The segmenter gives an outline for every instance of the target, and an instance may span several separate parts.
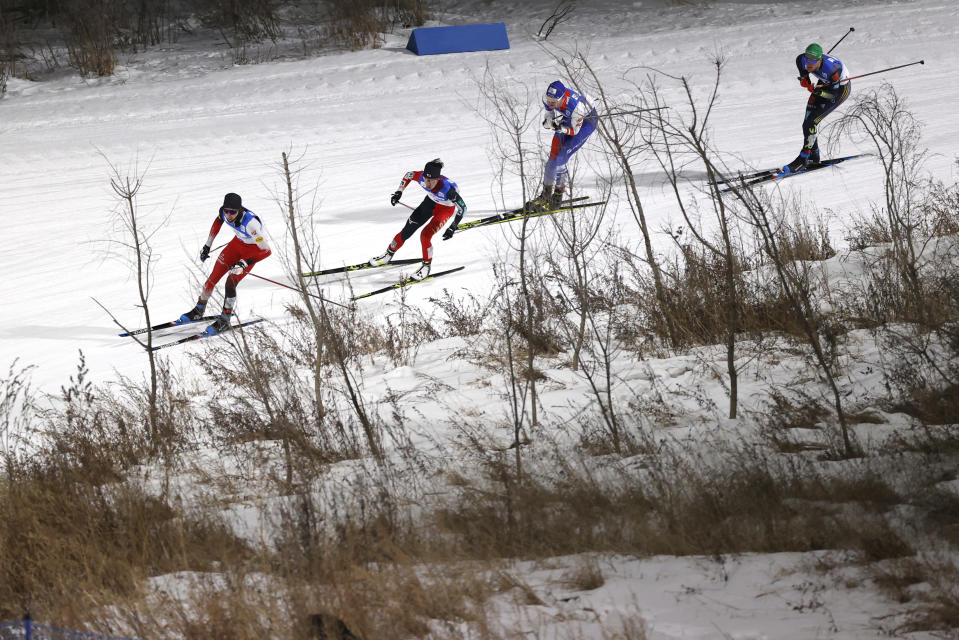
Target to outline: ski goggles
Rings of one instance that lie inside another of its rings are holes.
[[[803,54],[802,58],[803,66],[809,68],[814,66],[822,60],[820,59],[815,59],[809,58]]]
[[[239,212],[239,210],[234,208],[223,208],[223,211],[224,215],[237,215]]]

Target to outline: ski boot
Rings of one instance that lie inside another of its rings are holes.
[[[552,186],[544,186],[541,194],[524,205],[525,211],[529,213],[546,211],[552,208],[552,201],[554,190]]]
[[[782,168],[781,173],[785,175],[797,173],[806,170],[809,163],[809,159],[811,152],[811,150],[807,148],[803,148],[798,157]]]
[[[375,257],[370,260],[368,264],[374,267],[378,266],[382,266],[390,263],[394,255],[394,252],[388,249],[386,252],[381,255]]]
[[[205,306],[205,304],[197,303],[197,305],[191,310],[181,315],[177,323],[180,324],[186,324],[197,321],[203,317]]]
[[[564,199],[565,195],[565,188],[556,187],[554,191],[549,200],[550,208],[553,209],[558,209],[561,205]]]
[[[427,262],[423,262],[419,269],[409,278],[415,281],[420,281],[424,279],[429,276],[431,268],[431,263]]]
[[[232,314],[228,313],[221,313],[207,329],[206,332],[211,335],[217,334],[231,329],[231,318]]]

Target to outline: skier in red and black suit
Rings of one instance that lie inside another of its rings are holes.
[[[398,188],[390,197],[390,203],[394,206],[400,201],[403,191],[410,182],[418,182],[426,191],[428,196],[415,208],[402,229],[393,239],[385,253],[371,259],[369,265],[376,266],[388,264],[399,249],[420,227],[429,221],[428,225],[422,230],[420,237],[422,248],[422,266],[410,277],[415,280],[421,280],[429,275],[433,256],[432,237],[455,212],[455,219],[444,234],[444,239],[451,238],[466,210],[466,205],[458,191],[457,184],[441,174],[443,163],[437,158],[426,164],[422,171],[410,171],[405,174]]]
[[[221,313],[210,328],[213,332],[219,332],[229,328],[236,299],[236,286],[251,270],[254,264],[271,255],[271,250],[266,234],[265,228],[260,218],[243,206],[241,197],[234,193],[227,193],[200,254],[201,263],[208,258],[215,238],[224,222],[237,234],[219,254],[212,272],[204,285],[195,307],[181,316],[180,321],[184,323],[196,321],[203,316],[205,307],[218,281],[229,271],[225,287],[225,296]]]

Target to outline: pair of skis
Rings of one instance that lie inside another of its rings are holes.
[[[582,196],[564,201],[554,207],[541,210],[526,211],[526,207],[521,207],[476,220],[458,224],[457,232],[474,228],[520,220],[524,218],[555,214],[564,211],[573,211],[595,206],[605,205],[607,201],[586,202],[589,196]]]
[[[575,210],[605,204],[607,201],[591,202],[585,202],[589,196],[583,196],[565,201],[556,207],[537,211],[526,212],[525,207],[521,207],[476,220],[460,224],[457,228],[457,232],[469,229],[519,220],[525,217],[535,217],[557,213],[562,211]],[[303,277],[316,277],[342,273],[346,273],[391,266],[404,266],[422,262],[417,259],[403,259],[392,261],[383,265],[372,265],[368,263],[362,263],[303,273]],[[461,266],[456,268],[438,272],[419,280],[407,278],[376,290],[353,296],[352,300],[362,299],[433,279],[462,270],[466,267]]]
[[[373,265],[368,263],[362,263],[303,273],[303,277],[316,277],[334,274],[347,273],[394,266],[405,266],[422,263],[420,259],[397,259],[382,265]],[[415,280],[409,277],[377,290],[353,296],[351,300],[358,300],[421,282],[434,279],[441,276],[461,270],[466,267],[460,267],[434,273],[420,280]]]
[[[841,157],[825,159],[816,164],[812,164],[796,172],[783,173],[781,168],[776,168],[749,173],[741,174],[732,179],[708,181],[707,185],[726,185],[719,189],[720,193],[727,193],[737,188],[750,187],[767,182],[776,181],[791,177],[802,175],[825,168],[834,166],[847,161],[867,157],[873,154],[866,153]]]
[[[447,270],[431,274],[419,280],[408,278],[376,290],[353,296],[351,300],[358,300],[415,284],[424,282],[449,274],[463,270],[466,266],[462,266]]]
[[[162,323],[146,328],[137,329],[119,334],[120,337],[128,337],[171,328],[207,322],[211,323],[216,320],[217,316],[204,316],[193,322],[184,322],[177,320]],[[165,348],[222,334],[224,332],[216,332],[212,330],[212,326],[207,326],[203,331],[198,333],[189,335],[174,341],[152,346],[152,352]],[[265,319],[260,318],[232,325],[227,331],[255,324],[263,321]]]
[[[368,263],[362,263],[312,272],[302,273],[303,277],[313,277],[352,272],[395,266],[404,266],[421,263],[420,259],[398,259],[382,265],[372,265]],[[358,300],[414,284],[434,279],[438,277],[459,271],[466,267],[461,266],[456,268],[433,273],[423,279],[417,280],[408,277],[385,287],[369,292],[353,296],[351,300]]]

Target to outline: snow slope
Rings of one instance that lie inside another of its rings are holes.
[[[471,18],[467,3],[452,3],[438,16],[443,23],[507,19],[512,48],[506,51],[418,57],[406,52],[402,33],[382,49],[223,69],[223,57],[176,58],[168,67],[161,49],[124,60],[116,77],[97,81],[69,78],[47,83],[13,82],[0,107],[0,206],[6,215],[7,247],[0,258],[8,295],[0,316],[0,354],[37,365],[35,384],[54,390],[75,365],[77,350],[82,348],[95,375],[115,369],[132,376],[144,366],[144,359],[131,344],[115,339],[115,327],[90,297],[95,297],[126,322],[138,324],[135,294],[126,263],[108,258],[111,210],[108,161],[127,171],[135,165],[146,172],[140,203],[147,221],[168,220],[152,242],[159,260],[151,299],[155,316],[163,319],[189,308],[202,275],[195,258],[224,192],[235,191],[282,236],[282,226],[272,194],[279,184],[276,167],[282,150],[304,155],[301,188],[317,185],[325,266],[361,260],[381,251],[409,210],[389,207],[387,198],[404,172],[440,155],[477,216],[496,207],[487,150],[490,132],[470,106],[479,99],[472,81],[486,63],[501,77],[538,93],[558,72],[530,34],[539,28],[549,3],[526,3],[518,10],[494,1]],[[551,38],[586,49],[614,88],[622,71],[641,64],[689,76],[705,90],[711,79],[709,56],[719,49],[732,58],[715,123],[717,145],[731,154],[730,166],[781,164],[796,155],[804,97],[791,65],[795,55],[810,39],[829,44],[853,25],[857,29],[837,50],[854,74],[924,58],[927,64],[859,81],[856,88],[890,80],[926,124],[934,171],[950,172],[959,121],[955,116],[958,10],[954,3],[926,1],[890,3],[712,3],[701,5],[601,2],[582,7]],[[834,173],[815,185],[796,184],[813,203],[844,216],[877,194],[877,167],[861,165]],[[467,269],[443,282],[443,287],[485,289],[489,260],[500,231],[471,232],[436,247],[436,268],[464,263]],[[282,305],[293,293],[248,277],[240,289],[240,311],[280,320]],[[651,187],[646,207],[657,223],[675,213],[666,193]],[[275,257],[255,270],[262,277],[284,278],[281,261]],[[418,255],[415,240],[404,247],[403,258]],[[414,185],[403,201],[415,204],[420,199]],[[409,295],[420,300],[431,294],[425,286]]]
[[[381,49],[233,67],[220,55],[153,50],[123,60],[115,77],[95,81],[71,77],[43,82],[12,80],[0,109],[0,205],[6,219],[0,265],[6,300],[0,309],[0,367],[31,364],[34,387],[54,394],[74,371],[81,349],[95,381],[142,375],[148,365],[140,348],[123,338],[96,300],[133,327],[143,322],[128,264],[114,256],[121,234],[110,222],[117,203],[110,189],[110,162],[125,172],[138,168],[145,179],[139,202],[143,220],[159,229],[151,242],[158,260],[150,299],[155,320],[170,319],[191,307],[206,271],[196,258],[225,191],[235,191],[265,220],[280,248],[284,245],[283,222],[274,194],[282,190],[277,166],[282,151],[301,158],[300,190],[315,188],[323,267],[362,261],[381,251],[404,222],[409,209],[389,206],[388,198],[404,173],[439,155],[446,163],[445,173],[459,183],[472,218],[500,208],[489,158],[490,131],[472,109],[480,99],[473,81],[488,64],[497,77],[537,94],[560,73],[533,35],[555,2],[450,2],[440,5],[437,24],[506,20],[511,50],[418,58],[404,49],[406,34],[397,34]],[[640,65],[690,77],[694,87],[707,91],[712,80],[710,58],[719,51],[731,58],[714,120],[715,140],[731,167],[772,166],[788,162],[798,151],[805,92],[795,80],[794,56],[813,40],[829,46],[851,26],[857,28],[835,52],[856,74],[923,59],[926,64],[855,82],[854,92],[889,80],[925,124],[931,171],[944,179],[953,177],[959,129],[955,106],[959,101],[959,5],[952,1],[876,2],[714,2],[693,4],[600,0],[582,4],[549,41],[585,49],[613,90],[626,91],[621,74]],[[722,598],[713,593],[714,579],[697,574],[694,560],[617,562],[616,573],[653,578],[641,591],[615,590],[614,599],[632,592],[656,638],[717,638],[717,628],[735,638],[864,638],[879,635],[870,619],[882,615],[887,604],[852,601],[795,625],[788,615],[803,589],[775,582],[783,558],[741,559],[738,587]],[[482,295],[491,285],[491,266],[503,232],[495,227],[436,242],[435,269],[466,265],[462,272],[409,290],[409,301],[423,305],[443,287]],[[779,187],[799,191],[815,208],[832,212],[837,227],[882,194],[879,167],[869,160]],[[292,291],[249,277],[240,285],[239,313],[284,322],[284,305],[296,298]],[[645,206],[656,229],[678,213],[661,181],[651,170],[645,177]],[[417,386],[414,368],[386,371],[366,381],[367,390]],[[439,368],[454,345],[438,343],[423,353],[422,370]],[[288,281],[279,251],[253,272],[270,279]],[[387,284],[396,272],[356,277],[357,291]],[[197,344],[163,352],[189,373],[187,355],[207,347]],[[637,235],[625,205],[611,220],[628,237]],[[361,303],[375,313],[389,312],[394,299],[389,294]],[[474,373],[453,362],[446,374],[465,384]],[[722,623],[689,620],[705,606],[722,618]],[[420,245],[414,237],[397,257],[418,257]],[[571,386],[560,391],[557,407],[581,391]],[[415,205],[422,196],[412,184],[403,201]],[[589,145],[578,154],[589,177]],[[519,185],[508,186],[511,205],[519,202]],[[345,293],[332,285],[327,294],[340,301]],[[462,403],[484,402],[466,393]]]

